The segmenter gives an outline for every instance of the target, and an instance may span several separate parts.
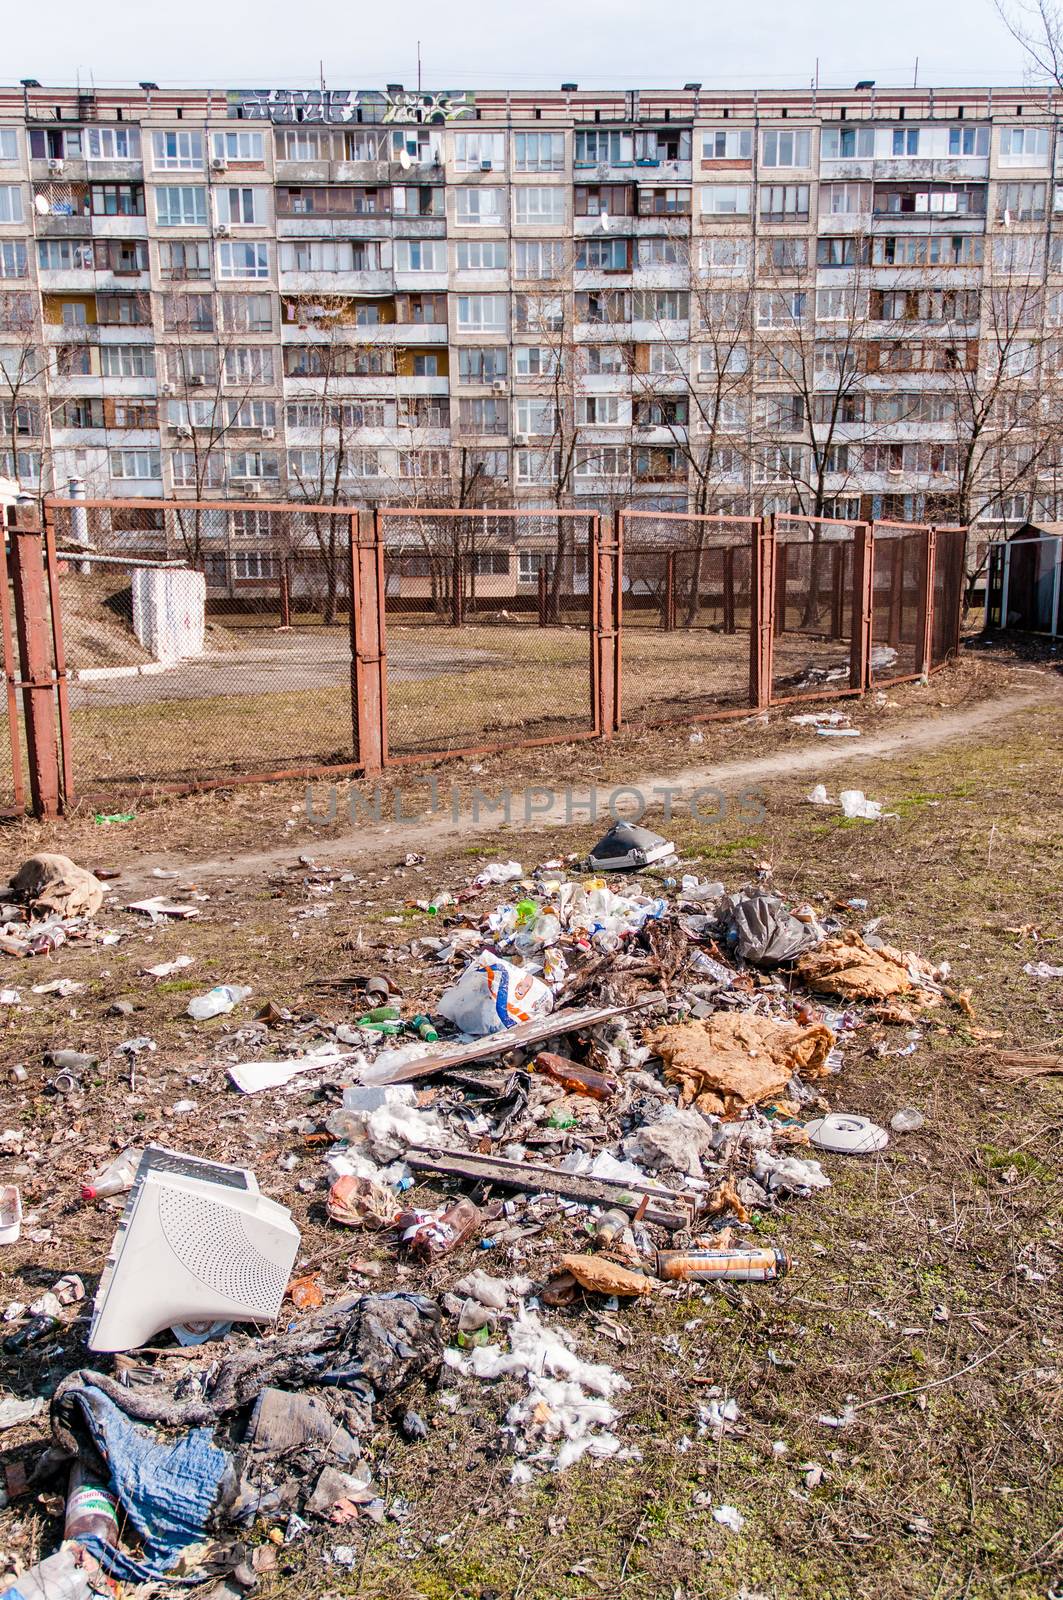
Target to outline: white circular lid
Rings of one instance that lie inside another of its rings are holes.
[[[857,1154],[872,1154],[884,1149],[888,1143],[888,1135],[884,1129],[860,1114],[831,1113],[804,1124],[811,1143],[818,1148],[836,1153]]]

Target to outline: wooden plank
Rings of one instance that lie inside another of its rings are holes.
[[[655,1185],[648,1181],[639,1182],[572,1174],[544,1165],[469,1152],[410,1146],[404,1158],[413,1170],[517,1189],[526,1192],[546,1193],[591,1205],[618,1207],[633,1214],[645,1205],[642,1214],[646,1221],[674,1230],[691,1226],[696,1208],[695,1197]]]
[[[546,1039],[587,1028],[629,1012],[643,1010],[661,1002],[665,997],[658,991],[653,991],[625,1004],[560,1010],[464,1045],[447,1046],[396,1068],[384,1077],[371,1072],[363,1081],[376,1085],[398,1084],[437,1076],[455,1067],[500,1056],[526,1045],[534,1044]]]

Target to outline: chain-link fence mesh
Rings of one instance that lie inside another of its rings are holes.
[[[475,512],[387,510],[377,514],[383,542],[387,636],[387,708],[389,752],[394,755],[510,747],[525,741],[570,738],[593,730],[590,663],[596,587],[592,567],[595,519],[591,514],[553,511]]]
[[[750,638],[752,550],[756,519],[624,511],[622,521],[623,718],[630,723],[664,723],[705,716],[748,703],[750,688]]]
[[[966,528],[946,527],[935,530],[935,561],[932,588],[934,610],[931,634],[931,667],[940,665],[959,651],[961,618],[966,571],[968,534]]]
[[[8,568],[6,549],[0,548],[0,656],[5,674],[3,726],[0,730],[0,815],[16,815],[23,809],[24,801],[22,777],[26,770],[24,727],[20,694],[14,685],[19,675],[13,591]],[[0,534],[0,547],[5,541]]]
[[[880,684],[921,672],[926,612],[926,565],[929,530],[923,526],[876,522],[874,530],[874,543],[869,671],[871,682]]]
[[[53,506],[78,792],[112,791],[120,800],[147,786],[352,762],[349,513],[336,514],[229,504],[206,507],[122,505],[91,503]]]
[[[854,614],[853,597],[855,548],[858,522],[796,516],[777,516],[775,527],[775,571],[772,697],[782,699],[844,689],[849,681]]]

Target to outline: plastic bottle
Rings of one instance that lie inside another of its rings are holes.
[[[398,1220],[402,1241],[413,1254],[423,1261],[434,1261],[449,1253],[471,1236],[484,1221],[483,1214],[470,1199],[462,1197],[440,1214],[417,1212],[403,1213]]]
[[[631,1223],[629,1215],[625,1212],[615,1208],[606,1211],[594,1221],[595,1238],[606,1248],[615,1244],[622,1236]]]
[[[417,1034],[420,1039],[428,1043],[437,1042],[439,1037],[438,1032],[428,1016],[421,1014],[417,1014],[408,1023],[409,1029]]]
[[[208,1020],[231,1011],[235,1005],[247,997],[252,992],[249,987],[231,984],[217,985],[205,994],[192,999],[187,1006],[187,1014],[195,1020],[200,1021]]]
[[[108,1198],[127,1192],[131,1189],[143,1152],[140,1147],[129,1147],[93,1177],[81,1185],[81,1196],[83,1200],[90,1201]]]
[[[89,1554],[76,1544],[69,1544],[19,1576],[0,1595],[0,1600],[93,1600],[97,1593],[92,1581],[93,1574],[98,1574],[99,1566]]]
[[[358,1026],[398,1021],[401,1017],[400,1008],[390,1005],[384,1005],[376,1007],[360,1016],[357,1020]]]
[[[656,1258],[656,1275],[662,1279],[705,1281],[721,1280],[744,1281],[766,1281],[782,1276],[790,1269],[790,1259],[784,1252],[773,1247],[731,1250],[703,1250],[658,1252]]]
[[[548,1052],[541,1052],[531,1063],[532,1069],[553,1080],[572,1093],[581,1094],[602,1101],[610,1099],[617,1091],[617,1082],[602,1073],[558,1055]]]
[[[90,1478],[80,1462],[76,1460],[71,1468],[68,1482],[64,1534],[64,1539],[83,1541],[93,1535],[106,1545],[117,1545],[119,1539],[118,1504],[112,1495],[101,1485]]]

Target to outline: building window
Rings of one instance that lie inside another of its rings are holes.
[[[274,355],[270,348],[258,346],[252,347],[234,346],[226,350],[224,356],[224,374],[226,383],[234,385],[272,385],[274,381]]]
[[[702,139],[702,159],[706,161],[727,160],[738,160],[747,161],[752,159],[752,131],[747,129],[727,129],[719,128],[705,133]]]
[[[806,221],[809,214],[809,184],[766,184],[759,187],[759,211],[762,219],[780,221]]]
[[[552,436],[557,428],[557,411],[552,401],[536,398],[519,398],[514,405],[515,432],[520,435],[539,435]]]
[[[803,291],[773,291],[757,295],[757,326],[763,328],[792,328],[802,323],[805,317],[807,297]],[[834,291],[823,291],[830,294]]]
[[[997,220],[1009,224],[1013,222],[1040,221],[1045,218],[1046,188],[1045,183],[1024,183],[1008,182],[997,184]]]
[[[94,269],[95,259],[93,243],[89,240],[38,240],[38,266],[43,271],[86,271]]]
[[[219,451],[200,453],[186,449],[170,451],[170,465],[174,488],[193,488],[197,490],[221,487],[224,481],[224,459]]]
[[[724,234],[703,239],[700,245],[700,261],[702,270],[707,273],[734,275],[743,274],[749,270],[750,251],[748,241]],[[642,240],[639,247],[641,261]]]
[[[413,375],[417,377],[437,377],[439,373],[439,358],[436,353],[420,352],[413,355]]]
[[[219,296],[222,326],[229,332],[242,333],[270,333],[273,329],[273,300],[269,294],[225,294]]]
[[[463,385],[488,384],[506,379],[508,367],[506,347],[463,347],[458,350],[458,371],[459,383]]]
[[[462,331],[482,331],[505,332],[507,327],[507,296],[503,294],[488,294],[484,295],[457,295],[457,328]]]
[[[24,278],[28,276],[26,246],[22,241],[0,240],[0,279],[13,279]]]
[[[216,222],[225,226],[263,225],[266,221],[266,190],[260,187],[235,187],[223,186],[212,189]]]
[[[660,266],[686,266],[686,256],[683,244],[677,240],[663,236],[651,237],[640,239],[636,242],[637,258],[635,264],[641,268]]]
[[[507,263],[507,248],[504,241],[473,240],[456,242],[455,268],[460,271],[504,270]]]
[[[260,164],[264,161],[264,136],[262,132],[245,130],[214,132],[211,137],[213,159],[237,163]]]
[[[165,186],[155,187],[156,219],[159,226],[207,226],[207,208],[206,189],[198,186]]]
[[[100,347],[101,372],[104,377],[139,377],[154,378],[156,369],[154,349],[149,345],[116,345],[108,344]]]
[[[456,195],[456,222],[464,226],[501,226],[503,222],[502,205],[503,191],[498,187],[478,187],[458,188]]]
[[[210,246],[207,240],[192,241],[162,241],[159,245],[159,264],[161,277],[172,280],[206,280],[210,278]]]
[[[156,170],[177,171],[200,170],[203,166],[203,136],[201,132],[183,130],[153,133],[153,165]]]
[[[1002,165],[1025,166],[1041,166],[1046,164],[1048,153],[1048,130],[1043,127],[1024,127],[1002,128],[1000,135],[1000,159]]]
[[[514,138],[514,167],[517,172],[563,171],[565,162],[564,135],[560,133],[515,133]]]
[[[635,190],[633,185],[623,184],[600,184],[596,185],[576,185],[574,192],[574,208],[576,216],[629,216],[635,214]]]
[[[82,142],[87,161],[139,161],[141,156],[140,131],[137,127],[90,128],[82,131]]]
[[[820,215],[862,215],[870,212],[872,203],[872,186],[868,183],[828,183],[820,185]]]
[[[576,398],[576,419],[578,424],[590,426],[626,426],[630,420],[627,415],[621,416],[621,396],[597,395]]]
[[[131,449],[110,450],[110,475],[116,479],[158,479],[162,476],[159,451]]]
[[[505,170],[505,135],[500,132],[486,132],[466,133],[455,133],[453,140],[453,164],[456,171],[465,173],[486,170]]]
[[[574,471],[577,478],[592,477],[604,477],[619,478],[627,475],[630,470],[630,456],[629,447],[622,445],[577,446]]]
[[[988,157],[989,149],[990,130],[986,127],[977,128],[971,127],[954,127],[949,129],[949,157]]]
[[[632,317],[636,320],[659,322],[666,321],[689,321],[689,293],[667,290],[643,290],[634,292],[633,299]]]
[[[575,133],[574,161],[577,166],[605,164],[612,165],[630,165],[634,160],[633,136],[630,132],[614,130],[604,131],[579,131]]]
[[[514,327],[517,332],[528,333],[559,332],[564,328],[564,297],[559,294],[517,294],[514,300]]]
[[[396,270],[407,272],[424,272],[445,274],[447,270],[446,243],[442,240],[395,240],[395,258]]]
[[[164,294],[163,299],[163,329],[168,332],[209,333],[214,331],[213,298],[210,294]]]
[[[229,458],[229,479],[277,479],[279,475],[279,457],[275,452],[254,450],[233,452]]]
[[[530,280],[555,280],[564,276],[566,263],[566,243],[561,240],[514,240],[514,275],[517,279]]]
[[[22,222],[22,190],[19,184],[0,184],[0,222]]]
[[[533,224],[554,225],[564,223],[566,214],[565,190],[558,186],[545,187],[527,186],[517,186],[514,190],[514,221],[523,225]]]
[[[703,215],[726,216],[748,216],[750,208],[750,190],[748,186],[714,184],[701,187],[701,209]]]
[[[462,398],[459,403],[459,424],[462,430],[473,434],[504,435],[507,431],[507,410],[505,400],[500,397]]]
[[[875,152],[875,134],[873,128],[824,128],[821,133],[821,156],[823,160],[872,159]]]
[[[14,127],[2,127],[0,131],[0,165],[13,165],[18,163],[19,158],[17,131]]]
[[[265,242],[223,242],[217,245],[218,274],[220,279],[264,279],[269,277],[269,249]]]
[[[897,127],[892,130],[891,148],[890,153],[892,157],[899,158],[915,157],[919,155],[920,139],[921,130],[917,128],[903,128]]]
[[[847,268],[854,267],[858,261],[857,240],[843,236],[834,238],[826,237],[820,238],[817,242],[817,266],[821,268]]]
[[[576,270],[606,272],[625,272],[630,270],[630,251],[631,241],[627,239],[590,239],[580,239],[577,247]]]
[[[515,377],[524,378],[553,378],[560,372],[562,365],[562,351],[550,347],[534,346],[516,346],[513,353]]]
[[[807,168],[810,164],[810,132],[806,130],[792,130],[768,129],[762,133],[761,164],[766,167]]]
[[[785,237],[762,239],[759,246],[759,264],[762,271],[783,275],[795,273],[804,270],[808,263],[808,244],[806,239]]]

